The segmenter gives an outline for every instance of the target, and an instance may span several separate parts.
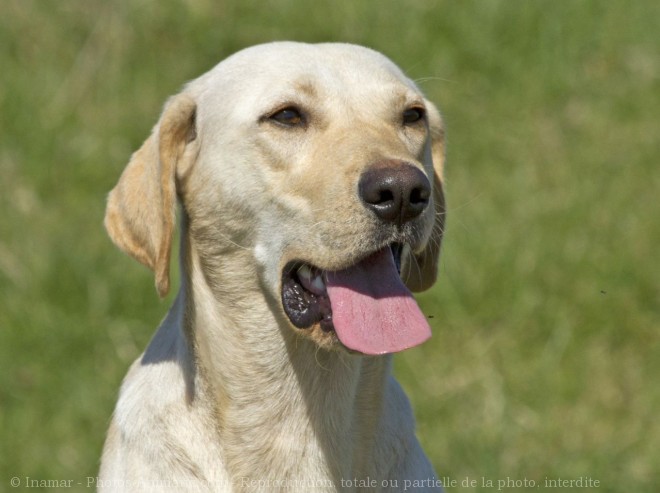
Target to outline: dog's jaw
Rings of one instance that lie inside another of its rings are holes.
[[[408,290],[400,279],[401,255],[403,249],[396,243],[369,254],[343,269],[336,271],[324,271],[308,264],[288,263],[282,274],[281,299],[284,310],[292,325],[311,338],[320,346],[333,348],[340,347],[350,351],[373,355],[395,352],[420,344],[429,338],[431,334],[429,325]]]

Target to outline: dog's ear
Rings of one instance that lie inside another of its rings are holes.
[[[440,250],[445,225],[446,207],[443,185],[444,181],[443,174],[445,155],[445,134],[444,125],[440,113],[432,103],[426,101],[427,112],[430,132],[430,144],[427,148],[426,160],[431,159],[433,164],[433,200],[435,217],[431,236],[426,246],[421,252],[411,253],[409,258],[404,258],[402,266],[402,276],[408,288],[415,292],[423,291],[431,287],[437,279]]]
[[[113,242],[121,249],[154,271],[156,288],[160,296],[164,297],[169,289],[169,265],[172,239],[175,223],[177,168],[182,168],[184,160],[191,155],[185,152],[187,146],[196,139],[196,104],[189,96],[179,95],[168,101],[159,121],[152,131],[151,135],[133,155],[115,187],[109,194],[104,224]]]

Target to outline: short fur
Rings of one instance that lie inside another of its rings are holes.
[[[297,330],[285,315],[280,298],[282,268],[291,260],[304,260],[329,271],[344,268],[404,234],[379,222],[360,202],[355,189],[360,173],[379,160],[396,159],[412,163],[424,171],[434,186],[433,201],[404,237],[410,245],[403,262],[402,278],[413,291],[427,289],[435,280],[445,212],[442,184],[444,133],[439,112],[389,59],[367,48],[342,44],[273,43],[243,50],[192,82],[168,101],[161,117],[143,146],[135,152],[108,200],[105,226],[117,246],[153,270],[159,295],[165,296],[169,288],[169,264],[177,201],[181,206],[181,287],[173,305],[144,354],[133,365],[123,383],[103,453],[98,489],[114,491],[359,491],[366,483],[348,483],[354,480],[375,480],[378,486],[364,491],[397,491],[417,480],[415,492],[433,488],[435,475],[415,436],[413,416],[406,396],[391,374],[391,355],[369,357],[344,350],[335,335],[315,327]],[[296,105],[308,115],[304,125],[286,128],[267,118],[279,109]],[[401,113],[412,104],[426,108],[427,121],[414,127],[401,125]]]

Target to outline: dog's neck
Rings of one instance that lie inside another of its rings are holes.
[[[215,407],[211,410],[228,473],[237,482],[245,478],[268,481],[316,478],[340,484],[341,478],[367,476],[363,465],[368,463],[382,410],[387,377],[391,364],[391,357],[364,357],[340,351],[321,350],[312,342],[296,334],[283,320],[259,284],[258,275],[243,275],[238,279],[231,276],[257,268],[250,252],[238,249],[214,258],[212,266],[200,255],[192,241],[182,251],[182,280],[183,326],[196,362],[195,392],[208,392]]]

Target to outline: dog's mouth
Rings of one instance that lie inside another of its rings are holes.
[[[282,280],[282,301],[285,313],[296,328],[307,330],[318,324],[321,330],[326,333],[335,332],[340,342],[349,349],[363,353],[375,355],[400,351],[420,344],[430,337],[430,327],[411,294],[400,278],[403,245],[395,243],[371,254],[349,267],[339,271],[326,271],[304,262],[289,262],[284,268]]]

